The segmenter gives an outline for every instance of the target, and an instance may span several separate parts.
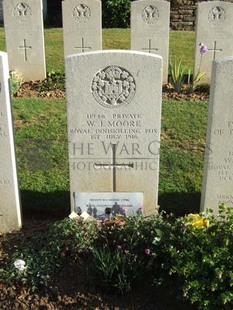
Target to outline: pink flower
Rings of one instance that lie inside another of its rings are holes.
[[[150,255],[151,254],[151,250],[149,249],[145,249],[145,253],[146,255]]]
[[[97,226],[101,226],[102,222],[103,221],[98,220],[96,223]]]
[[[201,43],[199,44],[200,48],[200,54],[203,55],[208,52],[208,48],[207,45],[203,44],[205,43]]]
[[[117,248],[120,249],[123,247],[121,245],[117,245]]]

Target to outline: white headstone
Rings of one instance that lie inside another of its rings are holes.
[[[9,72],[7,54],[3,52],[0,52],[0,233],[18,229],[21,227],[21,214],[19,196],[19,192],[17,176],[14,141],[12,119],[11,104],[9,90]]]
[[[159,55],[163,58],[163,83],[166,83],[168,78],[168,64],[169,42],[169,32],[170,10],[170,3],[166,1],[150,0],[139,0],[131,2],[131,50],[137,50]]]
[[[206,2],[202,2],[197,4],[196,31],[195,47],[195,51],[194,74],[197,74],[199,67],[200,71],[205,73],[205,75],[202,79],[202,83],[203,82],[209,83],[211,78],[212,61],[218,58],[228,56],[233,56],[233,3],[226,2],[222,1],[210,1]],[[208,52],[201,57],[200,50],[200,43],[204,43],[208,48]]]
[[[47,0],[43,0],[43,14],[44,22],[47,18]],[[0,0],[0,24],[3,24],[4,23],[3,14],[3,0]]]
[[[211,89],[209,110],[205,157],[204,173],[202,190],[201,211],[205,211],[207,209],[213,209],[216,215],[218,212],[218,208],[221,203],[226,203],[229,207],[233,207],[233,135],[233,69],[233,57],[229,57],[216,60],[213,63],[212,72]]]
[[[18,72],[23,75],[24,80],[43,80],[46,76],[45,56],[44,39],[43,17],[42,10],[42,0],[27,0],[20,2],[17,0],[4,0],[3,2],[5,35],[6,39],[6,46],[9,59],[9,65],[10,69]]]
[[[101,5],[101,1],[97,0],[85,0],[81,2],[75,0],[66,0],[62,2],[63,29],[64,53],[65,57],[72,54],[80,53],[89,51],[100,50],[102,49],[102,22]]]
[[[141,52],[125,51],[114,51],[92,52],[74,55],[66,58],[66,80],[67,102],[69,154],[71,203],[72,210],[75,210],[75,192],[85,193],[114,192],[143,193],[143,198],[146,215],[154,213],[158,205],[159,150],[160,146],[161,104],[162,76],[162,60],[160,56]]]

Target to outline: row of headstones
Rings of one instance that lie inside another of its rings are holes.
[[[160,56],[130,51],[101,51],[73,55],[66,59],[67,114],[69,154],[70,188],[71,210],[80,211],[88,207],[94,215],[107,216],[103,213],[108,209],[115,212],[133,214],[138,213],[143,203],[145,215],[154,214],[158,208],[159,160],[162,94],[162,60]],[[233,152],[232,147],[233,125],[233,56],[213,61],[213,67],[204,170],[201,206],[201,211],[211,208],[217,215],[219,204],[224,203],[233,208],[232,182],[233,178]],[[0,100],[0,232],[7,231],[20,228],[22,223],[17,175],[9,90],[9,72],[7,54],[1,51],[0,56],[0,81],[1,85]]]
[[[15,70],[22,74],[25,80],[43,80],[46,76],[46,72],[42,10],[42,0],[26,0],[22,3],[17,0],[4,0],[4,19],[6,43],[9,60],[10,70]],[[202,80],[204,82],[209,82],[211,74],[211,63],[213,59],[233,55],[233,4],[228,2],[218,1],[212,1],[208,2],[198,3],[197,8],[196,35],[194,69],[194,75],[197,74],[201,63],[201,70],[206,73]],[[143,51],[159,55],[163,58],[163,83],[167,83],[168,71],[169,29],[170,3],[166,1],[152,0],[140,0],[131,2],[131,50]],[[63,0],[62,4],[63,18],[63,29],[64,51],[65,57],[72,54],[103,49],[102,48],[101,0],[85,0],[80,3],[76,0]],[[200,54],[199,47],[200,43],[207,45],[209,51],[203,58]]]

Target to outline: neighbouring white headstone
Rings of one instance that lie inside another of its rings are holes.
[[[0,0],[0,24],[2,25],[4,24],[3,11],[3,0]],[[47,18],[47,0],[43,0],[43,16],[45,22]]]
[[[233,3],[226,2],[222,1],[210,1],[206,2],[197,3],[196,31],[195,48],[194,76],[198,73],[198,70],[205,73],[204,77],[202,78],[202,82],[209,83],[211,78],[212,61],[220,57],[233,56]],[[208,52],[201,57],[200,50],[200,43],[204,43],[208,48]]]
[[[169,32],[170,10],[170,3],[166,1],[150,0],[139,0],[131,2],[131,50],[137,50],[151,53],[160,55],[163,59],[163,83],[166,83],[168,78],[168,64],[169,42]]]
[[[225,202],[229,207],[233,207],[233,123],[233,69],[233,57],[227,57],[213,61],[210,99],[206,144],[205,159],[204,172],[201,202],[201,211],[204,211],[208,209],[213,209],[215,214],[217,214],[219,205]]]
[[[65,57],[72,54],[80,53],[89,51],[100,50],[102,49],[102,22],[101,5],[101,1],[97,0],[86,0],[82,1],[72,0],[66,0],[62,2],[63,29],[64,53]]]
[[[16,166],[15,151],[13,131],[12,117],[9,87],[9,71],[7,54],[3,52],[0,52],[0,233],[18,229],[21,227],[21,213],[20,204],[18,183]]]
[[[44,33],[42,7],[42,0],[25,0],[21,2],[18,0],[3,0],[4,20],[4,25],[7,51],[9,60],[9,64],[10,70],[16,71],[23,75],[24,80],[43,80],[46,76],[45,54],[44,41]]]
[[[158,207],[159,150],[160,146],[162,79],[162,60],[160,56],[142,52],[124,51],[117,51],[89,52],[70,56],[66,58],[66,82],[68,127],[69,157],[71,206],[72,212],[75,207],[75,193],[96,193],[100,192],[119,193],[125,192],[138,194],[143,193],[144,210],[146,215],[154,213]]]

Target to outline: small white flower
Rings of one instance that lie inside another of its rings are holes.
[[[24,261],[20,259],[16,260],[14,263],[14,267],[20,271],[24,271],[26,267],[25,265],[26,265],[25,261]]]

